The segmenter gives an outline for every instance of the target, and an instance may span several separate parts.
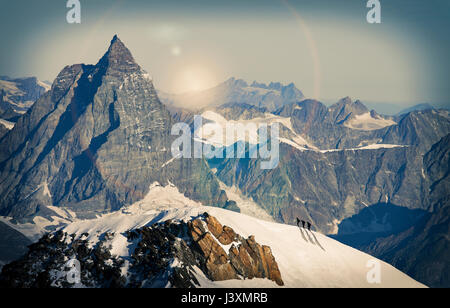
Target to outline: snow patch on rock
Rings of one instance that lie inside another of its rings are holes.
[[[346,127],[357,130],[363,130],[367,131],[379,129],[397,124],[395,121],[383,118],[379,116],[373,117],[370,112],[368,112],[360,115],[356,115],[344,123]]]

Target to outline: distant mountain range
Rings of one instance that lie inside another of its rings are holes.
[[[18,118],[27,111],[42,94],[49,90],[51,86],[44,82],[39,81],[36,77],[18,78],[13,79],[6,76],[0,76],[0,139],[9,130],[13,127]]]
[[[45,82],[40,81],[36,77],[14,78],[10,78],[6,76],[0,76],[0,117],[7,120],[15,117],[19,114],[22,114],[29,109],[34,102],[44,93],[50,90],[51,85]]]
[[[405,107],[406,104],[393,103],[389,102],[380,102],[364,101],[364,104],[370,109],[375,109],[378,113],[392,116],[397,115],[404,114],[413,111],[417,110],[436,109],[441,109],[446,108],[436,104],[436,107],[428,103],[423,103],[411,106],[412,107]],[[332,104],[337,100],[326,100],[325,103],[328,104]]]
[[[274,111],[286,104],[301,101],[304,97],[302,92],[296,88],[294,84],[284,85],[280,83],[273,83],[268,84],[254,82],[250,85],[242,79],[231,78],[213,88],[207,90],[176,95],[162,92],[158,93],[163,103],[172,107],[181,107],[190,110],[198,110],[207,107],[219,106],[232,103],[235,104],[243,103],[261,108],[264,108],[270,111]]]
[[[278,82],[270,82],[269,84],[259,83],[255,81],[249,85],[246,81],[232,77],[226,81],[210,89],[201,91],[178,94],[172,94],[161,91],[157,91],[162,102],[172,111],[179,112],[184,109],[190,111],[205,109],[204,108],[238,104],[249,105],[264,109],[270,112],[275,112],[284,106],[292,103],[299,102],[305,99],[303,93],[292,83],[288,85],[284,85]],[[8,128],[16,122],[19,116],[28,110],[31,106],[40,96],[51,88],[51,83],[47,81],[40,81],[35,77],[13,78],[6,76],[0,76],[0,119],[4,121],[0,128]],[[400,116],[413,111],[423,111],[437,108],[427,103],[417,105],[403,109],[397,105],[385,103],[366,103],[365,105],[371,108],[381,114],[391,114],[396,116]],[[384,106],[396,106],[387,110]]]
[[[265,109],[270,112],[274,112],[286,105],[306,99],[302,92],[292,83],[288,85],[284,85],[278,82],[271,82],[268,84],[260,83],[255,81],[250,84],[243,80],[232,77],[224,82],[212,88],[206,90],[176,94],[169,93],[159,90],[158,94],[162,102],[172,110],[177,109],[184,109],[192,111],[229,104],[246,104]],[[398,116],[406,114],[413,111],[421,111],[433,109],[443,109],[434,106],[428,103],[422,103],[406,108],[402,105],[386,102],[364,102],[366,106],[380,114],[392,116]],[[339,99],[333,100],[329,99],[324,102],[325,105],[333,105]]]

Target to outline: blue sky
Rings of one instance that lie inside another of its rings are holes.
[[[113,35],[117,33],[132,52],[139,64],[153,76],[156,87],[169,92],[182,92],[210,87],[233,76],[250,81],[256,80],[261,82],[280,81],[286,83],[292,82],[308,96],[328,101],[347,96],[369,102],[392,103],[406,106],[426,102],[448,107],[450,103],[449,79],[450,75],[449,53],[450,1],[381,0],[382,24],[368,24],[365,17],[368,11],[365,0],[318,0],[198,1],[136,1],[80,0],[82,9],[82,23],[78,25],[66,24],[66,0],[43,0],[37,1],[21,0],[9,1],[1,0],[1,17],[0,74],[15,77],[32,75],[52,81],[65,65],[77,63],[95,63],[106,50]]]

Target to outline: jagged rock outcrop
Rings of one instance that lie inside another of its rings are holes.
[[[50,91],[43,95],[0,142],[0,214],[19,218],[32,217],[38,209],[51,205],[68,207],[82,217],[91,217],[96,213],[114,210],[142,199],[153,182],[173,183],[188,197],[212,206],[226,206],[227,198],[204,160],[198,159],[172,159],[171,146],[175,136],[171,136],[172,118],[164,106],[159,100],[150,77],[134,60],[130,52],[116,35],[111,42],[109,49],[96,65],[74,65],[65,67],[55,80]],[[47,186],[46,194],[36,194],[38,187]]]
[[[197,219],[189,223],[189,229],[193,239],[200,249],[203,255],[206,259],[206,268],[209,275],[215,280],[222,280],[235,279],[242,277],[251,279],[256,278],[267,278],[274,281],[282,287],[283,283],[280,272],[271,251],[270,247],[259,245],[251,235],[247,240],[235,233],[233,229],[226,226],[222,226],[215,218],[205,213],[205,221]],[[227,254],[222,246],[226,246],[231,245]]]
[[[272,254],[270,247],[266,246],[261,246],[256,242],[254,237],[250,236],[247,240],[243,241],[242,244],[237,247],[233,245],[230,249],[230,262],[239,274],[244,277],[255,278],[268,278],[274,281],[280,286],[284,285],[278,266]]]
[[[177,221],[169,221],[129,231],[125,233],[129,250],[129,256],[117,256],[112,254],[112,244],[118,235],[108,232],[101,234],[96,242],[87,241],[89,234],[71,235],[61,231],[46,235],[36,243],[31,245],[28,254],[21,259],[5,266],[0,276],[0,287],[134,287],[164,287],[187,288],[200,287],[198,276],[203,275],[212,281],[221,281],[233,279],[243,279],[264,278],[272,280],[281,286],[284,284],[275,259],[269,247],[259,245],[252,236],[246,239],[235,233],[231,228],[221,225],[217,219],[206,213],[200,217],[189,222]],[[77,260],[81,267],[74,277],[78,275],[79,281],[66,280],[73,268],[69,260]],[[225,246],[230,244],[229,252],[225,252]]]
[[[194,241],[197,245],[202,254],[205,259],[205,266],[207,270],[207,274],[215,281],[220,281],[232,279],[239,279],[229,260],[228,255],[215,239],[212,234],[208,232],[203,228],[201,220],[196,220],[189,225],[190,232]]]

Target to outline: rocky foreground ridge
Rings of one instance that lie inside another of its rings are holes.
[[[270,247],[258,244],[253,235],[246,239],[235,232],[232,228],[222,225],[216,218],[206,213],[188,222],[178,221],[170,221],[136,229],[126,232],[127,244],[130,253],[128,258],[115,256],[111,250],[115,233],[103,233],[95,244],[86,240],[89,234],[85,233],[78,236],[61,231],[46,235],[36,243],[30,246],[28,254],[21,259],[4,267],[0,279],[0,287],[151,287],[195,288],[200,286],[198,278],[203,276],[212,281],[236,280],[259,278],[270,279],[280,286],[284,285],[279,268]],[[78,260],[80,264],[80,272],[75,272],[69,260]],[[78,275],[80,281],[73,280]]]

